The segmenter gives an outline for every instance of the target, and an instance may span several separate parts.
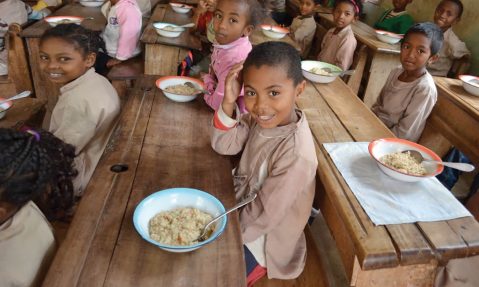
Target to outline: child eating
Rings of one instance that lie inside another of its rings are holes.
[[[426,65],[437,58],[437,54],[441,47],[443,39],[442,31],[434,23],[419,23],[410,28],[407,32],[401,44],[400,59],[402,66],[392,70],[375,104],[373,105],[372,110],[397,137],[413,141],[417,141],[421,135],[428,117],[437,100],[437,90],[433,79],[426,69]]]
[[[463,3],[459,0],[444,0],[439,3],[436,9],[434,16],[434,21],[436,25],[440,27],[444,34],[444,39],[443,46],[438,53],[438,60],[428,65],[428,71],[435,76],[447,76],[448,73],[452,65],[453,60],[465,57],[469,57],[470,53],[465,44],[457,36],[452,29],[453,25],[459,22],[463,12]]]
[[[302,111],[295,109],[295,101],[304,90],[306,82],[303,80],[299,53],[291,45],[281,42],[265,42],[253,48],[244,63],[235,65],[230,71],[226,79],[225,95],[213,119],[212,148],[220,154],[229,155],[242,154],[238,167],[234,171],[235,194],[238,201],[253,193],[257,193],[258,197],[240,210],[240,221],[247,265],[248,286],[252,286],[255,281],[267,274],[268,278],[291,279],[298,277],[304,269],[306,254],[306,243],[303,231],[309,217],[315,190],[315,178],[317,162],[313,138],[305,115]],[[248,114],[240,115],[237,101],[243,84],[245,93],[244,100]]]
[[[210,72],[202,77],[207,90],[211,93],[204,95],[205,102],[214,110],[218,110],[224,95],[224,88],[225,79],[230,69],[233,65],[243,61],[251,50],[252,46],[248,37],[256,26],[261,22],[266,13],[266,9],[256,0],[218,0],[213,21],[216,43],[211,58]],[[237,100],[241,111],[245,112],[242,93]]]
[[[399,34],[404,34],[414,23],[413,19],[406,10],[407,5],[409,5],[413,0],[392,0],[394,8],[386,11],[382,15],[379,19],[375,24],[374,27],[378,29],[388,31]]]
[[[83,192],[91,177],[107,143],[120,110],[120,102],[116,91],[107,79],[96,73],[92,67],[102,40],[92,31],[75,24],[63,24],[46,31],[40,40],[40,66],[47,78],[53,82],[63,84],[60,90],[61,94],[53,110],[50,122],[49,131],[67,143],[75,146],[77,154],[75,161],[75,166],[79,173],[74,182],[75,190],[75,195],[80,196]]]
[[[290,27],[291,32],[293,39],[297,42],[301,49],[301,55],[304,60],[308,56],[315,33],[316,29],[316,23],[313,16],[314,14],[315,3],[314,0],[300,0],[300,15],[295,18],[294,19]]]
[[[350,25],[353,22],[358,19],[361,12],[361,2],[354,0],[337,0],[333,10],[333,18],[336,27],[330,29],[324,37],[321,46],[321,50],[318,56],[318,60],[332,64],[337,66],[344,70],[348,70],[352,63],[355,49],[356,49],[357,43]]]

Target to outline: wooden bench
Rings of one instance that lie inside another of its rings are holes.
[[[107,77],[111,82],[113,86],[117,91],[119,97],[123,105],[126,100],[127,94],[127,90],[133,87],[135,83],[135,81],[143,75],[144,67],[144,60],[143,55],[139,55],[141,56],[134,57],[112,67],[108,72]]]

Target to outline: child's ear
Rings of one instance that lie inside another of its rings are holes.
[[[86,66],[91,67],[93,67],[95,63],[96,59],[96,53],[90,53],[88,54],[87,55],[85,61]]]
[[[244,28],[243,33],[243,37],[249,36],[253,31],[254,30],[254,26],[252,25],[248,25]]]
[[[306,81],[304,80],[296,86],[296,89],[295,100],[304,92],[306,84]]]
[[[437,61],[439,57],[438,54],[436,54],[432,56],[428,59],[428,64],[431,64]]]

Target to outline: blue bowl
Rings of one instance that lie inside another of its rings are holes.
[[[160,243],[150,238],[148,230],[148,224],[151,218],[160,212],[185,207],[192,207],[208,213],[215,217],[226,211],[223,204],[215,197],[210,194],[197,189],[185,188],[172,188],[153,193],[141,201],[135,209],[133,217],[133,221],[135,228],[142,238],[164,250],[172,252],[189,252],[199,248],[213,241],[222,234],[226,226],[227,220],[227,215],[216,222],[215,230],[207,240],[192,245],[182,246],[169,245]]]

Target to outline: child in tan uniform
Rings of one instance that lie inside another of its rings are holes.
[[[402,66],[392,70],[383,88],[377,101],[372,108],[373,111],[397,137],[413,141],[417,141],[421,135],[428,117],[437,100],[437,90],[433,79],[426,69],[426,65],[432,62],[437,58],[437,54],[442,45],[443,37],[442,31],[434,23],[419,23],[410,28],[405,35],[401,45],[400,59]]]
[[[298,44],[301,48],[301,55],[304,60],[308,56],[315,33],[316,29],[316,23],[313,16],[314,16],[315,1],[311,0],[300,0],[300,15],[295,18],[294,19],[290,27],[290,30],[293,38]]]
[[[214,127],[212,137],[212,146],[219,154],[234,155],[243,152],[239,165],[234,171],[234,178],[236,197],[238,201],[253,193],[259,195],[254,201],[240,210],[240,220],[247,265],[248,287],[267,273],[268,278],[290,279],[298,277],[304,269],[306,254],[306,243],[303,231],[310,214],[315,187],[315,178],[317,163],[313,139],[305,115],[302,111],[295,109],[295,100],[303,91],[306,84],[302,77],[299,53],[291,45],[280,42],[267,42],[254,47],[244,63],[235,65],[230,71],[226,79],[225,97],[214,117]],[[244,83],[245,105],[249,113],[241,116],[236,101]]]

